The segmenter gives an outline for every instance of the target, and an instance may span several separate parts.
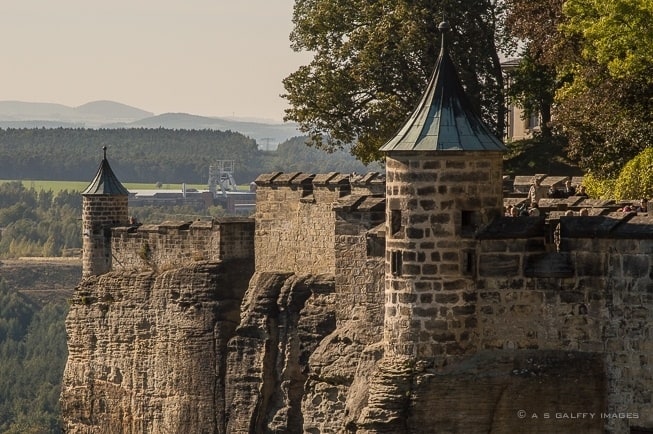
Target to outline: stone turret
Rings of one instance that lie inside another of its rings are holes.
[[[111,270],[112,263],[111,240],[111,228],[119,226],[125,226],[129,224],[128,209],[128,190],[122,185],[113,172],[106,157],[106,147],[103,147],[104,155],[94,179],[82,193],[83,199],[82,222],[83,244],[83,258],[82,277],[103,274]]]
[[[476,270],[475,231],[502,213],[502,158],[505,147],[482,122],[466,96],[445,46],[444,33],[449,24],[443,22],[439,27],[443,32],[442,48],[432,77],[420,103],[399,133],[380,149],[386,153],[387,180],[386,185],[386,255],[385,316],[384,329],[386,354],[423,358],[466,354],[474,350],[477,339],[476,294],[474,280]]]

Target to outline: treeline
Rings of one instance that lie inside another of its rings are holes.
[[[209,166],[217,160],[235,160],[236,181],[240,183],[249,183],[260,174],[271,171],[273,167],[286,172],[291,170],[308,171],[309,167],[318,171],[326,171],[330,168],[343,167],[342,171],[364,171],[365,167],[345,151],[329,154],[306,147],[304,138],[292,139],[279,146],[279,152],[260,151],[255,141],[237,132],[208,130],[135,129],[77,129],[67,128],[45,129],[0,129],[0,176],[4,179],[91,180],[102,156],[102,146],[108,146],[108,157],[113,169],[121,180],[128,182],[167,183],[207,183]]]
[[[0,432],[16,434],[33,433],[57,433],[61,431],[59,400],[63,371],[67,356],[66,337],[64,321],[68,308],[65,302],[53,302],[41,308],[16,291],[9,288],[0,277]]]
[[[281,171],[315,173],[339,172],[345,173],[383,170],[378,164],[366,167],[345,151],[329,153],[306,146],[304,137],[297,137],[280,144],[276,151],[259,151],[255,142],[237,133],[213,131],[155,130],[94,130],[61,128],[52,130],[42,129],[18,129],[0,130],[0,175],[6,179],[92,180],[101,158],[101,146],[110,147],[109,158],[113,169],[123,182],[207,182],[208,166],[217,159],[233,159],[237,160],[236,179],[239,183],[249,182],[262,173]],[[0,183],[0,258],[28,256],[61,256],[81,247],[81,194],[77,191],[64,191],[57,193],[25,188],[21,182]],[[141,221],[154,223],[169,219],[188,219],[194,216],[221,216],[225,211],[216,206],[207,210],[184,207],[167,207],[138,207],[130,212]]]
[[[366,166],[356,159],[348,152],[344,150],[340,150],[330,153],[323,150],[312,147],[306,145],[307,137],[296,137],[288,140],[278,146],[276,152],[271,153],[266,161],[264,172],[273,172],[277,171],[284,172],[325,173],[333,172],[346,173],[364,173],[372,171],[385,171],[379,164],[375,163]]]
[[[1,231],[0,244],[0,257],[43,256],[61,256],[66,249],[74,249],[81,248],[81,210],[82,196],[77,192],[61,191],[55,195],[50,191],[37,191],[33,189],[27,189],[19,182],[0,183],[0,227]]]
[[[238,172],[245,178],[254,178],[259,170],[261,154],[254,140],[246,137],[239,133],[210,130],[132,129],[73,129],[67,128],[45,129],[11,129],[0,130],[0,172],[5,179],[91,180],[102,156],[102,147],[107,145],[109,159],[114,170],[122,179],[134,182],[193,183],[207,182],[208,168],[214,161],[225,159],[238,161]]]

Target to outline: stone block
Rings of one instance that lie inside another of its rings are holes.
[[[433,264],[425,264],[423,265],[422,266],[422,274],[425,275],[437,275],[438,273],[438,269],[437,265]]]
[[[651,271],[651,256],[647,254],[643,254],[639,255],[622,255],[622,264],[624,277],[631,278],[640,278],[648,276]]]
[[[460,298],[458,294],[456,293],[439,293],[435,294],[435,301],[436,303],[445,304],[454,304],[458,302]]]
[[[524,275],[527,277],[557,277],[561,278],[574,276],[574,269],[572,264],[570,255],[563,252],[559,253],[555,252],[553,253],[531,254],[526,256],[526,262],[524,270]]]
[[[497,277],[504,276],[519,275],[520,273],[521,255],[499,254],[482,254],[479,259],[479,275],[482,277]]]

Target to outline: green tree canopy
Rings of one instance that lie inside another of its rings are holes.
[[[558,103],[557,118],[569,135],[569,152],[585,169],[593,172],[601,178],[615,177],[626,163],[648,147],[653,146],[653,80],[649,72],[653,66],[653,30],[650,25],[653,14],[653,2],[646,0],[615,0],[608,2],[597,0],[567,0],[563,8],[566,19],[560,26],[564,36],[575,44],[576,50],[575,56],[561,56],[558,74],[566,74],[572,79],[557,92],[556,99]]]
[[[513,96],[529,110],[542,89],[554,91],[552,119],[568,140],[567,155],[584,170],[601,179],[615,178],[625,164],[643,150],[653,145],[653,80],[649,72],[653,64],[653,29],[650,25],[653,17],[653,3],[648,0],[506,0],[509,13],[506,21],[510,34],[526,43],[527,55],[524,59],[524,68],[518,78],[524,85],[514,91],[519,94]],[[539,87],[540,72],[554,72],[550,77],[555,77],[551,87]]]
[[[650,0],[568,0],[564,3],[563,12],[569,19],[563,26],[563,30],[570,35],[582,37],[582,53],[583,57],[606,68],[611,77],[618,79],[639,81],[643,79],[649,82],[653,81],[650,71],[653,65],[653,4]]]
[[[286,112],[286,120],[298,121],[302,131],[308,133],[314,146],[330,150],[352,146],[351,152],[364,163],[380,159],[378,148],[394,134],[414,108],[426,85],[435,63],[440,44],[437,27],[444,15],[454,30],[450,38],[450,52],[469,95],[486,122],[501,136],[504,119],[503,83],[497,46],[507,41],[501,34],[502,9],[492,0],[431,1],[385,0],[371,2],[364,0],[296,0],[293,19],[295,27],[291,35],[294,50],[310,51],[315,54],[310,64],[301,67],[284,80],[285,96],[291,106]]]
[[[625,165],[615,183],[615,198],[620,199],[630,199],[653,198],[653,148],[647,148]]]
[[[518,65],[515,69],[506,72],[510,79],[510,85],[507,90],[507,95],[510,102],[522,108],[526,117],[539,114],[542,122],[541,129],[542,135],[546,137],[551,135],[552,109],[555,93],[559,86],[555,68],[537,61],[527,49]]]

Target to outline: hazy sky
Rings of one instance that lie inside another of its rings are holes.
[[[292,0],[0,0],[0,43],[2,48],[0,100],[13,100],[57,103],[74,106],[97,100],[113,100],[157,113],[182,112],[211,116],[254,117],[281,120],[286,103],[279,95],[284,92],[281,80],[310,59],[309,54],[292,52],[288,38],[292,25]]]

